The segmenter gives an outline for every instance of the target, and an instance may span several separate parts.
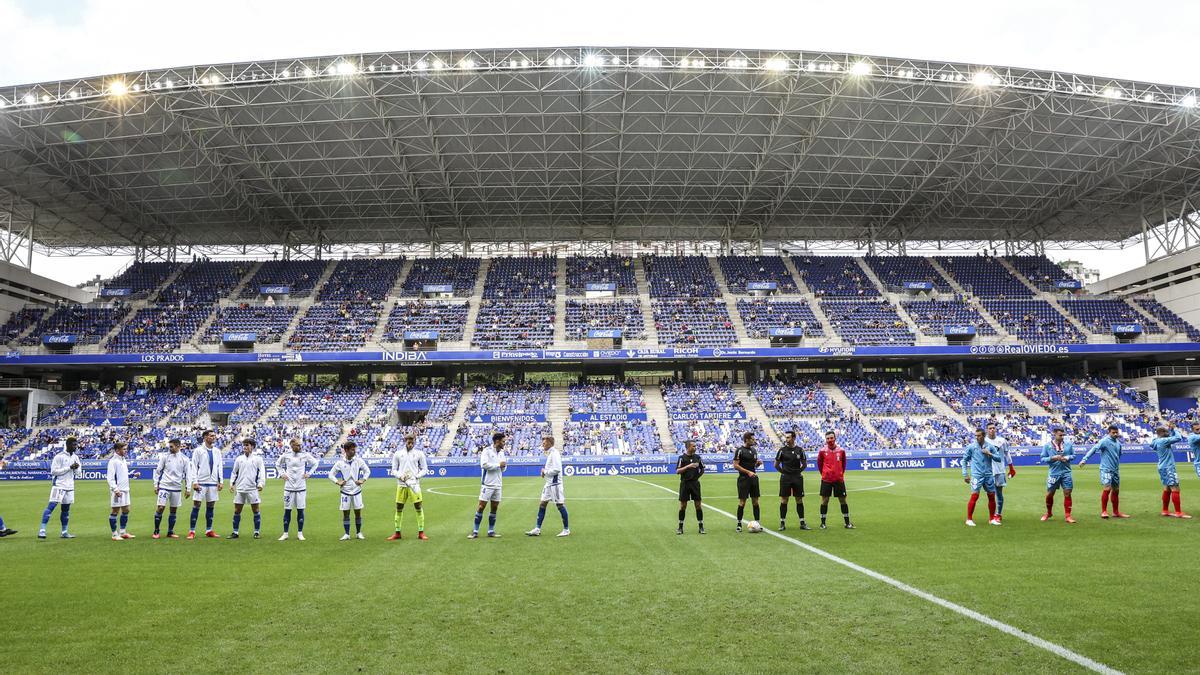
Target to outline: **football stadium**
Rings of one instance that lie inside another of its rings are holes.
[[[1200,414],[1200,112],[1195,88],[1025,68],[840,53],[722,49],[565,47],[364,53],[166,68],[0,88],[0,402],[0,523],[6,671],[124,671],[723,672],[833,671],[1196,672],[1200,534]],[[1139,262],[1131,272],[1086,281],[1049,258],[1047,251],[1130,250]],[[119,272],[77,287],[30,270],[35,253],[66,267],[88,256],[133,256]]]

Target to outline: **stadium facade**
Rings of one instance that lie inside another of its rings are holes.
[[[10,401],[5,453],[34,460],[65,433],[136,435],[148,452],[168,434],[215,423],[228,435],[301,436],[324,453],[339,439],[367,433],[382,452],[414,429],[433,452],[466,455],[497,424],[527,442],[551,428],[582,456],[667,453],[689,436],[720,452],[746,428],[773,442],[784,429],[842,429],[865,449],[882,452],[955,445],[980,419],[1005,418],[1006,432],[1035,445],[1052,425],[1066,424],[1082,442],[1113,419],[1136,441],[1166,416],[1194,409],[1200,336],[1189,270],[1195,247],[1200,119],[1192,89],[1045,71],[824,53],[729,50],[567,48],[371,54],[164,69],[0,89],[0,216],[6,261],[2,372]],[[1130,280],[1085,288],[1044,257],[1046,248],[1122,248],[1139,239],[1148,265]],[[54,255],[133,254],[136,262],[86,295],[23,272],[34,250]]]

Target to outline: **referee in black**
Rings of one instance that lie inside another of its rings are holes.
[[[803,472],[807,466],[807,458],[804,450],[795,444],[796,431],[786,432],[784,445],[778,450],[775,460],[775,469],[780,473],[780,486],[779,490],[780,502],[779,512],[780,516],[779,532],[786,530],[786,518],[789,498],[794,497],[801,530],[809,530],[805,520],[803,500],[804,494]]]
[[[752,502],[753,512],[753,520],[760,521],[760,490],[757,472],[763,463],[754,447],[756,440],[753,432],[748,431],[743,434],[743,446],[737,449],[734,454],[734,467],[738,472],[737,483],[738,497],[737,520],[736,532],[741,532],[745,503],[748,497]]]
[[[696,517],[699,527],[699,534],[705,534],[701,496],[700,478],[706,469],[701,458],[696,452],[695,440],[686,440],[685,445],[685,453],[679,456],[676,473],[680,476],[679,506],[677,535],[682,535],[688,500],[694,502]]]

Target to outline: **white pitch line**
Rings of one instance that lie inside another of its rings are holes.
[[[1006,633],[1097,673],[1117,675],[1121,672],[1062,646],[1026,632],[1020,629],[953,602],[944,599],[883,574],[867,568],[786,535],[764,528],[763,532],[845,567],[882,582],[907,593]],[[627,476],[621,476],[629,480],[674,493],[672,489],[655,483]],[[705,503],[705,510],[710,510],[734,520],[735,515]]]

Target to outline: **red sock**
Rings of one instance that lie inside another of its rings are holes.
[[[972,493],[968,503],[967,515],[968,519],[973,519],[973,513],[977,502],[979,497],[979,493]]]
[[[1072,497],[1069,495],[1064,495],[1064,511],[1067,516],[1070,516],[1072,508]]]
[[[1174,509],[1176,513],[1181,513],[1181,493],[1177,491],[1172,491],[1171,494]]]
[[[1165,513],[1168,509],[1170,504],[1170,490],[1164,490],[1162,494],[1162,509]]]
[[[1052,513],[1054,501],[1054,496],[1052,492],[1046,496],[1045,500],[1046,504],[1046,513],[1048,514]]]
[[[996,510],[996,497],[995,493],[988,493],[988,502],[989,520],[994,519]]]
[[[1107,512],[1110,495],[1110,489],[1103,489],[1101,495],[1101,503],[1103,512]],[[1115,510],[1115,503],[1114,508]]]
[[[1111,500],[1112,506],[1114,513],[1120,513],[1119,504],[1119,492],[1114,491],[1111,495]]]

